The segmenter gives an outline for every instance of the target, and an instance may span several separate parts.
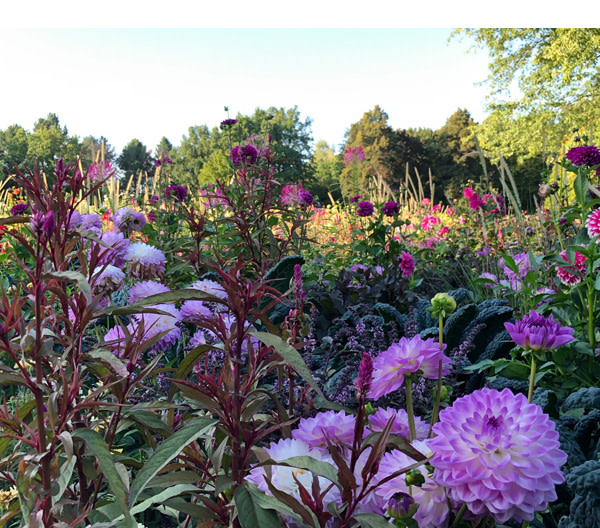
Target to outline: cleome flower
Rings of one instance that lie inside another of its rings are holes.
[[[424,340],[418,335],[410,339],[402,337],[398,343],[393,343],[388,349],[377,356],[374,360],[374,367],[372,388],[369,397],[375,400],[398,389],[402,386],[405,377],[420,370],[427,379],[437,379],[439,367],[439,361],[442,360],[443,367],[442,374],[446,376],[449,372],[448,366],[451,361],[439,347],[439,343],[432,338]]]
[[[560,468],[567,461],[567,455],[560,449],[559,436],[554,424],[538,405],[529,403],[523,394],[513,394],[508,388],[500,392],[486,388],[472,393],[456,400],[453,406],[440,411],[440,421],[432,427],[436,436],[428,443],[434,454],[430,461],[434,469],[434,480],[446,489],[451,500],[466,505],[469,511],[480,518],[490,514],[500,524],[512,518],[518,522],[533,520],[536,511],[542,511],[557,498],[555,486],[563,482],[564,478]]]
[[[573,329],[569,327],[565,327],[561,326],[560,322],[555,322],[552,315],[546,318],[533,309],[529,314],[522,319],[511,323],[507,322],[504,325],[514,342],[526,350],[550,350],[558,348],[570,342],[574,339],[572,335]]]

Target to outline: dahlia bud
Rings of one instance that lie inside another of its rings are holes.
[[[355,383],[355,387],[357,392],[357,399],[364,399],[370,391],[373,377],[373,363],[371,355],[367,352],[365,352],[360,365],[358,375]]]
[[[416,511],[418,506],[409,494],[402,492],[397,492],[388,501],[387,505],[388,509],[388,514],[395,519],[404,519],[411,518]]]
[[[552,190],[549,184],[541,184],[539,187],[538,191],[538,195],[542,198],[549,196]]]
[[[438,318],[440,317],[444,318],[452,314],[456,308],[456,302],[449,294],[445,293],[440,293],[435,295],[431,302],[431,306],[426,310],[431,311],[433,316]]]
[[[52,210],[49,210],[45,216],[42,227],[42,231],[48,240],[56,230],[56,223],[54,214]]]
[[[425,483],[425,479],[419,469],[415,469],[410,471],[406,475],[406,484],[409,486],[415,486],[420,487]]]

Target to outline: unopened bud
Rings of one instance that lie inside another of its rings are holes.
[[[417,510],[417,506],[413,498],[408,493],[398,492],[393,495],[387,502],[389,516],[395,519],[407,519],[412,517]]]
[[[538,191],[538,195],[542,198],[549,196],[552,190],[549,184],[541,184],[539,187]]]
[[[415,486],[420,487],[425,483],[425,479],[421,472],[417,469],[409,471],[406,475],[406,484],[409,486]]]
[[[357,399],[366,398],[370,392],[373,374],[373,363],[371,355],[367,352],[365,352],[361,361],[357,378],[355,383],[355,387],[357,391]]]
[[[56,230],[56,223],[54,213],[51,209],[45,216],[42,227],[42,231],[48,240],[53,234]]]
[[[438,318],[440,317],[444,318],[450,315],[455,311],[456,307],[456,302],[449,294],[445,293],[438,293],[431,301],[431,305],[427,310],[432,312],[433,316]]]

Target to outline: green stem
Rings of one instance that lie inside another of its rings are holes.
[[[438,376],[435,401],[428,437],[431,438],[433,425],[438,421],[440,404],[441,398],[442,378],[443,362],[441,358],[439,362],[438,372]],[[443,351],[443,317],[440,315],[438,319],[439,321],[439,343],[440,351]]]
[[[404,380],[406,392],[406,402],[408,418],[409,432],[409,438],[411,442],[416,439],[416,430],[415,426],[414,413],[412,393],[412,381],[409,375]]]
[[[467,508],[467,504],[463,504],[460,509],[455,518],[450,528],[455,528],[460,522]]]
[[[535,356],[532,354],[531,368],[530,373],[529,385],[528,398],[528,402],[531,403],[533,395],[535,379],[536,369],[536,365]]]

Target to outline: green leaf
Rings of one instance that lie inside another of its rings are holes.
[[[190,374],[197,363],[204,355],[208,351],[216,348],[213,346],[204,344],[196,347],[186,354],[182,361],[179,364],[176,371],[173,375],[174,379],[184,380]],[[169,399],[172,399],[177,390],[176,386],[172,384],[169,394]]]
[[[161,444],[146,462],[143,467],[139,472],[131,487],[130,500],[130,505],[133,506],[137,498],[146,486],[158,473],[163,468],[181,453],[186,446],[206,433],[209,429],[213,427],[217,420],[203,418],[201,419],[193,420],[184,427],[176,432]]]
[[[132,508],[131,513],[136,514],[146,511],[151,506],[154,504],[161,503],[167,500],[187,492],[194,493],[198,493],[198,486],[189,484],[178,484],[166,489],[157,494],[150,497]]]
[[[234,496],[234,500],[237,509],[239,522],[242,528],[280,528],[281,524],[274,510],[270,509],[264,509],[257,501],[255,495],[250,492],[245,483],[235,489]]]
[[[580,171],[574,181],[573,186],[578,203],[583,206],[586,202],[586,196],[589,185],[588,179],[584,173]]]
[[[364,528],[389,528],[390,524],[383,516],[373,513],[363,513],[354,515],[354,519],[359,522],[360,526]]]
[[[265,332],[252,332],[249,334],[260,340],[266,345],[275,349],[317,393],[320,396],[324,399],[326,399],[321,390],[312,376],[311,372],[306,365],[299,352],[290,345],[281,339],[279,336]]]
[[[307,470],[316,475],[323,477],[327,479],[339,487],[341,487],[337,479],[337,469],[331,464],[317,460],[309,456],[296,456],[280,461],[267,460],[263,465],[278,465]]]
[[[72,433],[72,437],[83,441],[86,445],[88,451],[95,456],[98,462],[100,469],[105,477],[111,491],[115,497],[116,501],[124,515],[128,527],[135,528],[136,524],[129,511],[125,487],[123,482],[116,468],[111,454],[106,443],[100,434],[90,429],[80,429]]]
[[[80,290],[84,295],[88,303],[92,303],[92,293],[90,285],[82,273],[74,271],[53,271],[42,274],[42,278],[46,279],[51,278],[63,281],[72,282],[77,284]]]

